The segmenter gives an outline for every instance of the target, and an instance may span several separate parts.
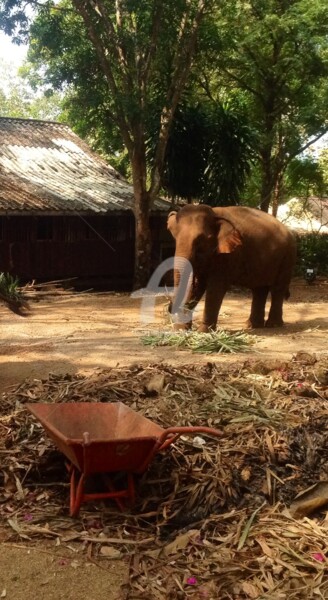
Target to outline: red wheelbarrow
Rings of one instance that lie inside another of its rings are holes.
[[[77,516],[82,502],[92,501],[107,498],[114,498],[122,511],[124,507],[122,499],[127,498],[133,504],[135,493],[133,475],[143,473],[149,465],[155,454],[162,451],[184,434],[202,433],[217,436],[223,435],[221,431],[207,427],[171,427],[164,429],[120,402],[103,404],[101,403],[25,404],[29,411],[37,418],[60,451],[69,459],[70,481],[70,516]],[[109,491],[98,493],[85,493],[84,488],[87,476],[103,473]],[[127,476],[127,489],[115,490],[108,474],[117,472],[125,472]]]

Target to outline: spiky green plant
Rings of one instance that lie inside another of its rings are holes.
[[[28,308],[28,304],[21,291],[19,286],[19,282],[17,278],[13,276],[8,273],[0,272],[0,299],[14,312],[20,312],[24,308]]]
[[[255,342],[255,338],[242,332],[231,332],[220,330],[218,331],[211,331],[207,333],[202,333],[195,331],[184,331],[168,332],[150,333],[141,337],[141,341],[144,345],[148,345],[152,347],[165,346],[169,346],[186,348],[199,353],[228,353],[245,352],[250,350],[250,346]]]

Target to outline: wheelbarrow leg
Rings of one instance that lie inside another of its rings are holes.
[[[115,501],[120,511],[123,512],[127,509],[126,508],[123,498],[127,498],[129,501],[129,505],[133,506],[135,499],[135,495],[134,478],[132,473],[127,473],[127,484],[128,486],[126,490],[122,491],[122,495],[124,492],[124,496],[120,497],[115,495],[115,487],[109,475],[104,473],[103,480],[108,489],[113,493],[112,497]]]
[[[70,516],[75,517],[78,515],[81,505],[83,499],[85,475],[81,472],[78,483],[76,485],[76,479],[77,471],[73,465],[71,465],[70,491]]]
[[[108,474],[104,474],[103,476],[103,480],[108,489],[114,494],[115,492],[115,487],[109,475]],[[125,511],[125,507],[124,502],[118,497],[112,496],[115,501],[120,511],[123,512]]]
[[[129,472],[127,475],[128,479],[128,498],[130,502],[130,505],[133,506],[135,502],[135,490],[134,479],[133,474]]]

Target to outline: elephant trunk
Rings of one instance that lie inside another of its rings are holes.
[[[195,275],[192,264],[188,258],[176,255],[174,259],[174,294],[172,302],[170,304],[169,310],[174,316],[174,322],[178,328],[187,328],[191,327],[192,319],[192,312],[203,294],[206,287],[201,285],[199,280]]]

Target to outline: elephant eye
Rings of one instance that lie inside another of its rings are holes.
[[[212,234],[208,235],[209,234],[201,234],[196,237],[194,244],[194,248],[199,252],[202,251],[206,251],[210,249],[211,242],[213,241],[214,237]]]
[[[195,240],[196,245],[200,246],[205,244],[207,240],[207,239],[206,235],[202,234],[201,234],[197,236]]]

